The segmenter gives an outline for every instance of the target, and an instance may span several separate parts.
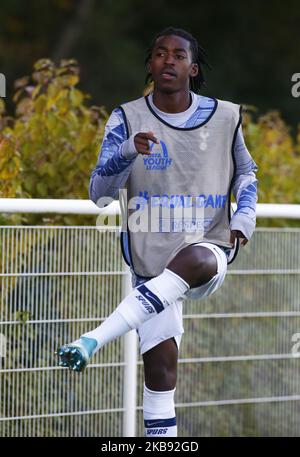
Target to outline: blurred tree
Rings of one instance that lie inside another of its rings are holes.
[[[257,175],[258,181],[258,197],[259,203],[265,203],[300,204],[300,191],[297,183],[300,167],[300,123],[298,127],[298,134],[295,140],[291,134],[291,130],[283,120],[278,111],[271,111],[260,117],[255,121],[253,113],[250,109],[243,117],[243,129],[245,136],[246,143],[251,153],[259,168]],[[258,226],[281,226],[292,225],[299,226],[299,222],[295,221],[280,219],[260,219],[258,221]]]
[[[88,198],[88,185],[91,172],[97,161],[107,115],[103,107],[85,106],[85,101],[89,96],[76,88],[79,78],[79,68],[75,60],[62,60],[58,67],[51,60],[43,59],[35,63],[32,77],[23,77],[16,81],[13,99],[16,106],[16,118],[5,115],[4,103],[0,100],[0,197],[63,198]],[[244,114],[243,128],[247,145],[258,166],[259,203],[300,203],[300,192],[296,181],[299,173],[300,132],[295,140],[278,112],[271,111],[255,120],[252,108]],[[52,223],[95,223],[95,218],[56,215],[46,220]],[[42,215],[28,215],[21,218],[22,223],[35,223],[46,218]],[[273,221],[264,221],[264,225],[271,225]],[[286,225],[287,221],[278,221],[279,225]]]
[[[255,123],[251,116],[246,117],[244,124],[244,131],[247,144],[259,166],[258,176],[260,180],[259,193],[259,198],[262,203],[300,203],[300,188],[296,185],[300,170],[299,163],[300,156],[299,151],[300,144],[294,141],[290,134],[290,129],[282,119],[279,112],[272,111],[261,117]]]
[[[109,111],[120,103],[137,97],[142,93],[145,74],[144,61],[145,51],[154,35],[163,28],[170,25],[186,28],[196,36],[199,42],[208,52],[213,69],[207,76],[207,88],[204,93],[221,98],[257,106],[261,113],[271,109],[279,110],[287,122],[294,128],[299,123],[299,100],[291,97],[292,73],[299,72],[300,50],[297,40],[300,17],[299,0],[289,0],[288,5],[276,0],[271,3],[254,0],[250,3],[236,0],[205,2],[190,0],[183,4],[181,0],[164,0],[160,2],[144,2],[140,0],[123,0],[119,2],[104,0],[97,2],[90,0],[43,0],[29,0],[25,3],[18,0],[2,0],[0,22],[0,71],[6,75],[8,96],[13,90],[12,83],[20,74],[30,74],[32,62],[49,55],[57,65],[57,59],[74,57],[81,62],[81,83],[84,90],[92,94],[94,102],[104,104]],[[8,103],[9,113],[14,107]]]
[[[16,105],[16,118],[5,117],[3,101],[0,106],[0,150],[0,197],[66,198],[88,198],[88,186],[90,174],[97,160],[101,141],[107,116],[105,108],[96,106],[86,107],[84,101],[90,97],[76,88],[79,78],[79,68],[75,60],[63,60],[57,68],[50,59],[38,60],[34,67],[32,78],[25,77],[16,81],[15,86],[16,92],[13,98]],[[27,221],[34,222],[34,216],[28,216]],[[64,221],[70,223],[71,217],[65,216]]]
[[[81,32],[92,13],[94,8],[95,0],[80,0],[77,4],[74,15],[71,19],[69,23],[63,28],[62,33],[54,51],[52,57],[55,62],[61,59],[65,56],[70,54],[70,52],[80,36]]]

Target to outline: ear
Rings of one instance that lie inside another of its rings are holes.
[[[197,75],[199,71],[199,69],[198,64],[194,63],[193,63],[191,67],[190,76],[193,77],[197,76]]]
[[[151,73],[151,59],[150,57],[149,61],[148,61],[146,66],[148,73]]]

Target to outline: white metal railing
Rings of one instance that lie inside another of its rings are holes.
[[[70,381],[65,370],[39,359],[38,343],[44,348],[59,340],[57,332],[60,331],[60,343],[74,339],[81,333],[80,329],[89,330],[113,310],[119,297],[126,295],[131,288],[130,273],[122,261],[118,246],[118,230],[107,232],[95,227],[11,227],[0,227],[0,246],[2,243],[2,268],[0,272],[1,298],[0,317],[0,333],[8,332],[11,338],[27,348],[18,355],[32,366],[20,366],[9,362],[0,369],[0,387],[5,399],[2,413],[0,408],[0,426],[4,426],[2,434],[12,436],[39,436],[45,428],[43,420],[52,420],[49,430],[55,436],[58,418],[65,418],[63,425],[65,434],[80,436],[91,428],[90,417],[94,417],[93,428],[98,435],[111,433],[132,436],[142,433],[141,425],[136,432],[137,413],[141,414],[141,407],[136,405],[141,393],[136,391],[141,389],[141,361],[137,361],[137,348],[135,331],[127,334],[124,340],[124,354],[120,342],[113,343],[87,370],[87,375],[76,384],[76,378]],[[221,311],[220,306],[236,299],[234,290],[227,291],[226,286],[222,286],[218,299],[213,296],[205,309],[206,303],[187,304],[184,318],[187,325],[218,322],[226,329],[231,328],[230,323],[238,321],[240,325],[270,319],[285,323],[288,318],[300,323],[300,312],[299,299],[294,295],[297,288],[291,278],[298,277],[300,270],[299,258],[295,250],[300,238],[300,228],[269,229],[256,229],[254,248],[253,259],[264,247],[267,239],[271,243],[259,263],[249,261],[249,247],[243,248],[248,254],[247,260],[237,260],[228,271],[228,281],[248,281],[247,290],[256,291],[258,281],[266,281],[265,300],[278,294],[283,293],[282,281],[289,281],[287,290],[291,289],[291,309],[287,309],[288,303],[284,303],[285,309],[263,309],[267,302],[261,304],[261,308]],[[183,346],[184,357],[180,357],[179,368],[190,367],[192,380],[199,366],[213,364],[214,368],[224,363],[234,366],[238,363],[295,363],[296,359],[284,345],[275,352],[258,333],[263,354],[206,354],[205,350],[202,357],[191,356],[190,351]],[[92,202],[83,200],[46,200],[0,199],[0,212],[48,212],[82,214],[99,214],[100,210]],[[296,391],[288,395],[263,395],[236,398],[206,399],[191,402],[178,392],[182,396],[176,405],[180,409],[227,405],[295,402],[300,398]],[[106,398],[106,404],[99,404],[88,397],[83,405],[77,398],[68,403],[58,398],[57,403],[47,397],[45,389],[52,382],[53,396],[63,385],[70,384],[69,389],[83,396],[86,388],[93,389],[101,378],[101,387],[93,395],[103,395],[103,391],[109,384],[111,390],[119,391],[118,375],[123,381],[123,391],[116,395],[118,399]],[[300,219],[300,205],[258,205],[258,217],[277,217]],[[25,327],[20,324],[20,316],[16,319],[16,312],[25,309],[29,302],[34,309],[34,318],[28,317]],[[104,426],[96,417],[109,413],[113,417],[123,416],[122,425],[110,421]],[[271,259],[270,252],[275,246],[282,248],[286,243],[288,247],[281,261]],[[115,202],[103,210],[107,214],[119,214],[119,203]],[[23,391],[25,385],[34,386],[34,378],[37,384],[35,397]],[[279,289],[273,292],[271,278],[278,278]],[[75,309],[68,309],[68,315],[63,314],[65,303],[74,304]],[[193,426],[198,426],[197,418],[193,416],[190,433],[195,436]],[[27,335],[22,335],[22,327],[30,329]],[[67,412],[63,409],[68,404],[74,409]],[[12,392],[16,395],[15,404],[9,396]],[[104,259],[112,259],[108,269]],[[210,312],[213,304],[219,312]],[[244,297],[245,302],[252,306],[252,301]],[[103,254],[96,259],[95,251]],[[13,423],[15,427],[9,428],[8,423]],[[105,310],[98,307],[105,303]],[[6,381],[1,384],[4,374]],[[115,375],[108,370],[116,370]],[[188,384],[190,378],[184,378]],[[227,372],[224,364],[223,371]]]
[[[108,207],[101,209],[96,206],[91,200],[57,199],[14,199],[10,198],[4,199],[0,199],[0,212],[13,213],[41,213],[86,214],[95,215],[101,212],[107,214],[120,214],[120,209],[119,202],[115,200]],[[292,204],[257,204],[257,218],[277,218],[300,219],[300,205]],[[236,204],[232,203],[233,210],[236,210]]]

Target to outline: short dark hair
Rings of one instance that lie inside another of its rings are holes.
[[[156,35],[153,39],[151,44],[147,51],[146,55],[145,64],[147,65],[151,57],[153,49],[155,45],[156,41],[159,37],[170,35],[174,35],[179,36],[189,41],[192,54],[193,63],[197,63],[199,70],[198,74],[194,77],[190,77],[190,88],[193,92],[198,93],[203,85],[205,85],[205,82],[202,65],[206,65],[210,70],[211,67],[208,61],[208,57],[206,51],[199,45],[197,40],[195,37],[185,30],[180,28],[168,27],[163,30]],[[149,84],[152,80],[152,76],[149,72],[146,77],[145,84]]]

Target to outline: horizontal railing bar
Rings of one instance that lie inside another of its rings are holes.
[[[63,413],[55,413],[36,415],[24,416],[20,416],[10,417],[6,418],[0,417],[0,421],[11,421],[15,420],[36,419],[46,418],[61,417],[76,416],[94,414],[107,413],[124,412],[124,408],[115,408],[113,409],[94,410],[86,411],[82,411]]]
[[[94,317],[96,318],[83,318],[59,319],[54,319],[34,320],[28,320],[27,319],[26,324],[37,324],[56,323],[60,323],[87,322],[99,322],[104,320],[106,318],[98,318]],[[0,322],[0,325],[13,325],[20,324],[24,323],[20,320],[17,320],[13,321],[6,321]]]
[[[91,230],[97,230],[104,233],[109,230],[120,232],[121,225],[113,226],[100,226],[95,225],[91,226],[83,225],[63,225],[65,226],[57,225],[0,225],[0,229],[20,229],[24,230],[29,229],[65,229],[69,230],[76,229],[82,230],[86,229]],[[290,233],[300,233],[300,228],[296,227],[256,227],[254,232],[268,232],[283,233],[281,232]]]
[[[89,276],[114,275],[123,275],[128,274],[124,271],[104,271],[96,272],[92,271],[90,272],[49,272],[11,273],[0,273],[0,277],[50,277],[77,276],[84,276],[91,275]],[[300,275],[300,269],[282,270],[274,270],[268,269],[270,270],[228,270],[226,274],[229,275],[237,275],[241,276],[256,275]]]
[[[176,403],[175,408],[197,407],[214,406],[220,406],[242,404],[253,404],[264,403],[279,402],[296,401],[300,400],[300,395],[292,395],[290,396],[266,397],[259,397],[239,399],[218,400],[208,401],[189,403]],[[25,416],[5,417],[0,417],[0,421],[9,421],[18,420],[37,419],[46,418],[61,417],[87,415],[109,413],[124,412],[124,408],[117,408],[113,409],[108,409],[96,410],[82,411],[63,413],[52,413],[46,414]],[[139,406],[135,409],[142,410],[142,406]]]
[[[118,200],[115,200],[109,205],[104,208],[100,208],[90,200],[86,199],[58,199],[4,198],[0,198],[0,212],[9,213],[45,213],[68,214],[83,214],[96,215],[100,214],[109,215],[120,215],[120,205]],[[300,205],[294,204],[261,204],[257,204],[257,217],[268,218],[283,218],[300,219]],[[231,204],[233,211],[236,211],[237,206],[235,202]]]
[[[273,318],[282,317],[300,317],[300,311],[281,311],[277,312],[263,312],[235,313],[231,313],[199,314],[189,314],[183,315],[183,319],[207,319],[230,318],[244,318],[275,317]]]
[[[300,311],[290,311],[285,312],[284,311],[280,312],[268,312],[246,313],[230,313],[208,314],[191,314],[183,315],[183,319],[198,319],[239,318],[254,318],[273,317],[277,318],[282,317],[300,317]],[[96,322],[103,321],[105,317],[96,317],[92,318],[82,318],[60,319],[29,320],[26,321],[26,324],[44,324],[48,323],[79,322]],[[22,324],[22,321],[18,320],[12,321],[0,321],[0,325],[17,325]]]
[[[67,214],[75,214],[96,215],[103,214],[107,215],[120,214],[120,208],[119,201],[115,200],[109,205],[104,208],[100,208],[90,200],[84,199],[53,199],[11,198],[0,198],[0,211],[6,213],[44,213]]]
[[[287,354],[264,354],[260,355],[238,356],[209,357],[195,358],[179,359],[179,363],[200,363],[221,362],[244,361],[249,361],[270,360],[274,360],[295,359],[300,358],[300,354],[294,354],[291,353]]]
[[[273,354],[251,355],[247,356],[243,355],[237,356],[210,357],[194,358],[189,358],[179,359],[178,363],[182,364],[189,363],[202,363],[221,362],[244,361],[276,360],[295,359],[300,358],[300,354],[291,354]],[[43,367],[7,369],[0,369],[0,373],[36,372],[50,371],[64,369],[69,369],[66,367],[55,366],[53,367]],[[91,364],[86,367],[88,368],[105,368],[118,367],[125,366],[125,362],[111,362],[113,363]],[[137,364],[142,365],[144,361],[138,361]]]
[[[53,366],[51,367],[38,367],[30,368],[6,369],[0,370],[0,374],[4,373],[35,372],[41,372],[54,371],[63,369],[67,370],[70,368],[66,367],[57,366]],[[90,369],[93,368],[103,368],[120,367],[125,366],[125,362],[112,362],[110,363],[91,364],[86,367]]]
[[[179,403],[174,406],[178,408],[191,407],[217,406],[233,405],[240,404],[253,404],[264,403],[279,402],[296,401],[300,400],[300,395],[292,395],[290,396],[266,397],[249,398],[241,399],[218,400],[214,401],[207,401],[191,403]]]
[[[255,230],[255,232],[271,232],[280,233],[284,232],[291,233],[299,233],[300,231],[300,227],[256,227]]]
[[[0,273],[0,277],[48,277],[75,276],[86,276],[88,275],[92,276],[119,275],[124,275],[127,273],[124,271],[112,271],[106,272],[103,271],[99,272],[44,272],[18,273]]]
[[[228,270],[226,274],[237,275],[285,275],[300,274],[300,269],[277,269],[255,270],[250,270],[244,269],[246,270]]]
[[[65,226],[57,225],[0,225],[0,229],[20,229],[24,230],[28,229],[32,230],[33,229],[50,229],[48,230],[57,229],[65,229],[69,230],[76,229],[82,230],[86,229],[91,230],[96,230],[104,233],[109,230],[115,230],[118,232],[120,232],[121,225],[107,226],[101,226],[93,225],[95,226],[78,225],[72,226],[74,225],[63,225]]]

